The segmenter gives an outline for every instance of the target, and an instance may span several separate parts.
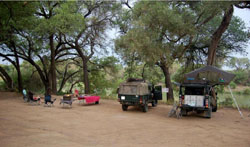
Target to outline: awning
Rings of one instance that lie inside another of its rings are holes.
[[[214,84],[225,85],[229,84],[233,79],[235,76],[234,74],[226,72],[214,66],[205,66],[205,67],[197,69],[191,72],[184,75],[184,83],[208,83],[214,85]]]

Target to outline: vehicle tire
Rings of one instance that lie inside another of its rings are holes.
[[[127,111],[128,107],[128,105],[122,105],[122,109],[123,111]]]
[[[147,103],[143,105],[142,110],[143,112],[147,112],[148,110],[148,104]]]
[[[181,109],[181,116],[187,116],[187,110],[183,109]]]
[[[212,107],[212,112],[216,112],[217,110],[217,98],[216,101],[216,105]]]
[[[99,101],[96,101],[95,104],[99,104]]]
[[[156,107],[158,102],[156,101],[158,100],[153,100],[152,103],[152,107]]]
[[[205,112],[205,118],[211,118],[212,110],[212,108],[209,108],[209,110],[203,112]]]

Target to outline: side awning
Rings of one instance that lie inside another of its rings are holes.
[[[230,83],[233,79],[235,76],[234,74],[230,73],[229,73],[218,68],[214,66],[205,66],[205,67],[197,69],[191,72],[184,75],[184,83],[208,83],[214,85],[218,84],[221,85],[226,85]]]

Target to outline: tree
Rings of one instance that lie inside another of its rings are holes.
[[[222,11],[220,8],[223,4],[218,5],[212,9],[208,6],[213,3],[199,2],[192,2],[188,3],[182,2],[139,2],[135,4],[132,13],[132,20],[128,31],[118,39],[116,41],[116,46],[117,50],[124,50],[122,51],[130,50],[130,52],[136,52],[141,58],[144,62],[152,64],[153,63],[159,66],[164,74],[166,87],[169,88],[169,92],[167,96],[169,100],[173,99],[173,93],[170,75],[170,69],[175,60],[181,59],[183,55],[190,46],[195,36],[198,32],[201,27],[211,20],[215,15]]]
[[[26,3],[20,2],[15,2],[17,3],[11,2],[1,2],[0,5],[1,12],[0,13],[1,17],[0,18],[0,24],[1,28],[0,37],[0,42],[1,50],[0,56],[2,57],[9,62],[14,66],[17,72],[18,76],[18,88],[19,92],[21,92],[23,88],[21,71],[20,70],[20,65],[18,56],[16,51],[14,31],[16,22],[21,20],[24,17],[30,17],[34,11],[35,6],[34,4],[26,5]],[[6,47],[12,48],[12,50],[14,54],[14,56],[10,57],[5,55],[4,52],[6,52]]]
[[[55,2],[49,1],[47,2],[40,2],[40,7],[36,13],[35,14],[39,16],[44,18],[46,20],[40,20],[46,22],[40,22],[43,23],[47,23],[49,24],[45,25],[45,29],[44,27],[39,29],[39,31],[43,32],[40,30],[43,29],[47,31],[46,34],[48,31],[48,37],[50,49],[50,78],[52,93],[56,94],[57,92],[56,67],[56,50],[58,50],[62,44],[60,41],[58,44],[55,44],[54,42],[56,30],[50,28],[56,25],[50,22],[52,21],[49,19],[53,19],[52,17],[57,14],[54,11],[55,8],[61,3],[56,1]]]
[[[4,81],[7,85],[8,90],[9,89],[13,89],[13,81],[9,74],[8,74],[2,66],[0,66],[0,76]]]
[[[215,61],[214,61],[216,66],[222,66],[224,60],[225,60],[230,57],[232,53],[238,53],[243,54],[245,53],[245,49],[248,41],[249,40],[248,35],[249,34],[246,29],[245,23],[238,17],[233,16],[227,30],[223,33],[220,41],[216,49],[216,56]],[[219,26],[222,19],[222,17],[220,16],[216,16],[209,22],[205,25],[204,25],[202,30],[201,30],[197,36],[197,39],[193,39],[195,40],[187,51],[184,55],[184,59],[180,63],[189,69],[193,70],[200,67],[199,65],[203,65],[207,63],[208,49],[210,45],[212,33],[216,31],[217,27],[218,26]]]
[[[250,60],[247,58],[239,58],[233,57],[227,61],[226,64],[228,66],[236,70],[236,71],[243,70],[250,70]]]
[[[216,54],[216,49],[221,39],[222,34],[225,32],[229,25],[232,17],[233,15],[233,9],[234,11],[233,5],[230,5],[228,9],[225,10],[223,18],[221,23],[217,30],[213,33],[212,38],[210,45],[208,49],[208,56],[207,65],[213,65],[215,60]]]
[[[83,79],[85,87],[85,92],[86,94],[90,93],[90,83],[89,78],[88,63],[97,51],[103,51],[106,49],[104,45],[105,45],[105,37],[106,39],[105,33],[108,27],[110,22],[115,14],[114,11],[118,8],[116,4],[111,2],[95,1],[85,1],[81,3],[72,3],[72,6],[67,10],[70,14],[74,13],[78,21],[75,25],[81,26],[78,24],[84,22],[83,26],[75,29],[73,33],[67,30],[64,34],[64,40],[67,44],[67,47],[70,48],[75,49],[78,55],[82,60],[82,64],[84,77]]]
[[[229,5],[224,11],[224,15],[220,25],[216,31],[214,33],[212,37],[212,38],[208,51],[208,58],[207,65],[213,65],[215,60],[216,54],[216,49],[220,41],[222,34],[225,32],[229,25],[232,17],[233,15],[234,7],[232,6],[235,6],[242,9],[247,8],[249,9],[250,7],[250,2],[241,1],[239,2],[234,2]]]

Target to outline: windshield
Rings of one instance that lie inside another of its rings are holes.
[[[185,90],[185,95],[204,95],[204,87],[186,87]]]

